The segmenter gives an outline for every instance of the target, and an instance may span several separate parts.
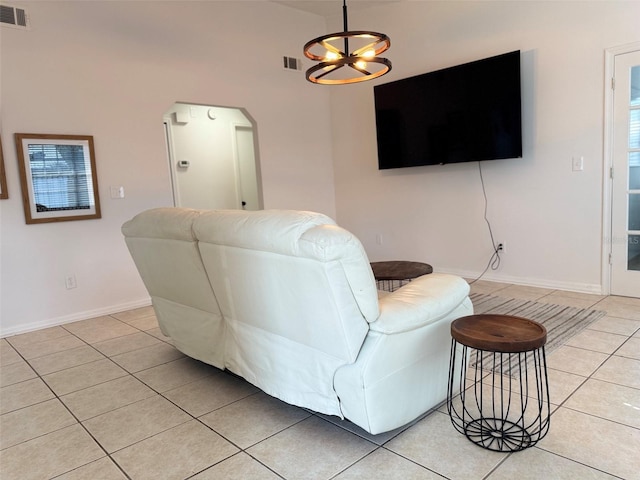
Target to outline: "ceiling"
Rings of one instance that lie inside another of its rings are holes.
[[[343,1],[337,0],[271,0],[277,3],[294,8],[325,17],[330,17],[338,15],[342,16],[342,7]],[[359,11],[384,4],[393,3],[404,0],[348,0],[347,3],[348,12]]]

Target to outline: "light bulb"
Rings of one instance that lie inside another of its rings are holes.
[[[359,69],[363,70],[366,69],[367,65],[367,62],[363,60],[357,60],[359,61],[355,62],[355,66]]]
[[[335,60],[339,58],[339,55],[335,52],[331,51],[327,51],[325,57],[325,61],[331,61]]]
[[[373,58],[375,55],[375,51],[374,49],[370,49],[363,52],[361,56],[365,58]]]

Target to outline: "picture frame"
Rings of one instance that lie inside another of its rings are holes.
[[[0,134],[0,199],[8,199],[8,190],[6,176],[4,161],[2,145],[2,139]]]
[[[93,136],[16,133],[15,137],[20,175],[25,218],[27,224],[94,219],[101,218],[99,195]]]

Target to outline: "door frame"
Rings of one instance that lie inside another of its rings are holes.
[[[609,295],[611,291],[611,279],[612,271],[611,256],[613,239],[612,234],[612,181],[611,170],[613,166],[613,125],[614,91],[613,81],[615,72],[615,56],[626,54],[640,49],[640,41],[605,49],[604,94],[604,127],[603,150],[603,187],[602,229],[601,250],[602,254],[601,265],[601,272],[602,294]]]
[[[169,115],[165,115],[163,118],[163,125],[165,137],[167,164],[169,167],[170,185],[172,194],[173,204],[174,207],[180,207],[179,202],[179,187],[176,176],[175,168],[172,164],[175,160],[174,143],[172,133],[170,126],[171,119]]]

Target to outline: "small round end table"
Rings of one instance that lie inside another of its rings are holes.
[[[412,280],[420,276],[432,273],[433,269],[431,265],[422,262],[402,261],[381,261],[379,262],[372,262],[371,265],[378,289],[391,292],[410,282]]]
[[[455,428],[472,442],[486,449],[504,452],[519,451],[534,445],[547,434],[549,428],[550,410],[545,348],[547,333],[545,327],[534,321],[510,315],[482,314],[463,317],[451,322],[452,339],[447,400],[448,413]]]

